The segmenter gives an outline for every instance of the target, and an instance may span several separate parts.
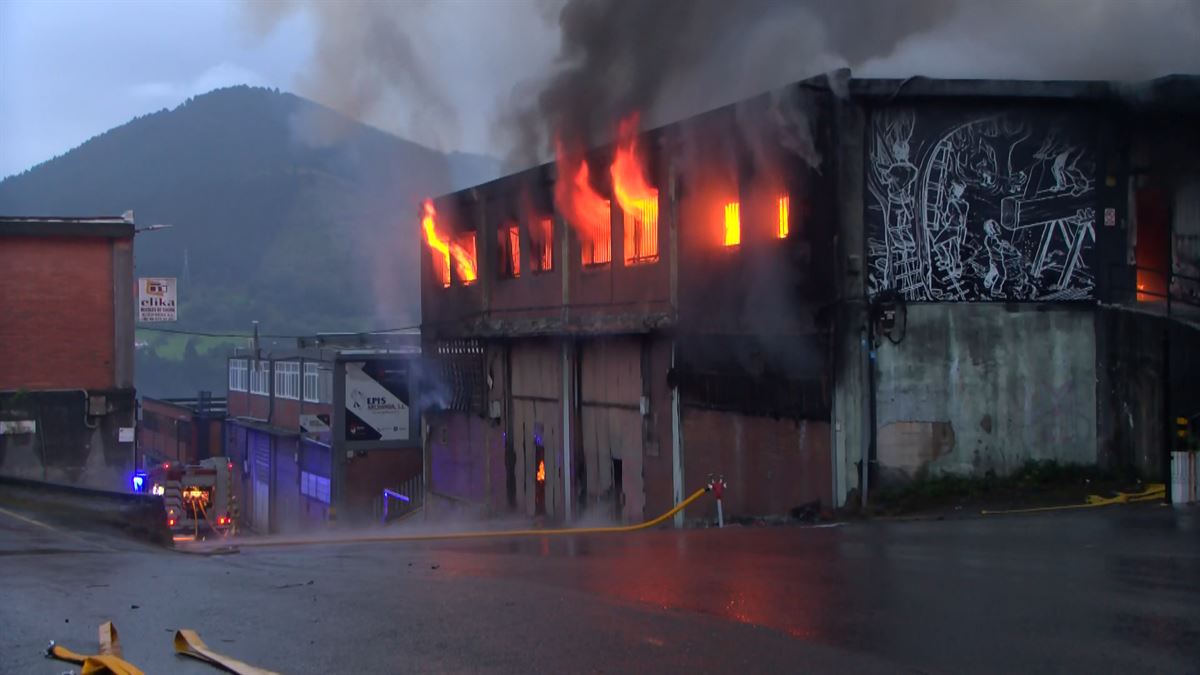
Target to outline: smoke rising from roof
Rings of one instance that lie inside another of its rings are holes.
[[[513,169],[549,158],[556,130],[582,144],[609,140],[621,116],[639,109],[645,127],[656,126],[840,67],[850,67],[858,77],[940,77],[1053,79],[1143,79],[1174,72],[1200,72],[1200,4],[1190,0],[915,0],[908,2],[865,0],[653,0],[529,0],[525,3],[283,0],[244,4],[252,29],[265,35],[290,17],[302,15],[312,24],[311,64],[297,83],[299,91],[351,116],[436,148],[507,154]]]
[[[1200,71],[1200,4],[1182,1],[1013,0],[1000,3],[942,0],[899,2],[796,0],[744,0],[740,2],[568,0],[560,12],[561,45],[555,73],[543,82],[521,84],[496,127],[514,165],[533,164],[546,155],[554,132],[594,143],[608,139],[617,119],[633,110],[643,111],[646,126],[655,126],[838,67],[849,66],[860,76],[1079,79],[1134,79],[1182,71]]]

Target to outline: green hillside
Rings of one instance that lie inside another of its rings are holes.
[[[115,215],[133,209],[139,227],[165,222],[173,227],[137,235],[135,260],[138,276],[172,276],[180,278],[180,319],[173,329],[213,332],[248,332],[256,319],[265,333],[290,334],[397,327],[418,322],[417,268],[420,249],[415,213],[418,199],[486,180],[495,174],[497,165],[490,157],[441,153],[358,123],[303,98],[277,91],[242,86],[218,90],[193,98],[177,108],[146,115],[96,137],[65,154],[0,182],[0,213],[8,215]],[[139,341],[151,344],[138,350],[138,387],[150,395],[190,395],[200,388],[223,390],[224,375],[211,369],[224,352],[201,339],[185,340],[139,332]]]

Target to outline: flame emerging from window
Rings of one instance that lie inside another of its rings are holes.
[[[638,152],[637,140],[638,116],[636,113],[621,121],[618,131],[618,144],[611,169],[614,193],[623,213],[624,233],[624,257],[626,264],[657,261],[658,257],[658,191],[650,186],[643,175],[642,162]]]
[[[539,460],[537,465],[536,480],[539,483],[544,483],[545,479],[545,464],[544,460]]]
[[[436,227],[436,211],[431,200],[426,199],[423,204],[422,227],[426,241],[430,248],[435,273],[444,287],[450,287],[450,264],[452,257],[460,280],[466,283],[473,282],[477,277],[475,258],[475,240],[473,232],[458,236],[457,241],[444,240],[438,233]]]
[[[529,229],[531,253],[530,267],[536,272],[542,272],[551,270],[553,266],[553,222],[551,218],[536,217],[529,223]]]
[[[787,237],[789,233],[789,221],[790,197],[786,195],[778,197],[778,227],[777,234],[778,238],[783,239]]]
[[[581,242],[583,265],[598,265],[611,262],[611,204],[591,188],[589,169],[586,161],[580,159],[577,166],[572,166],[560,141],[556,146],[556,153],[559,175],[555,185],[555,199],[558,210],[564,214],[571,225],[577,229]]]
[[[728,247],[736,246],[740,244],[741,227],[740,222],[740,204],[737,202],[730,202],[725,205],[724,210],[724,245]]]

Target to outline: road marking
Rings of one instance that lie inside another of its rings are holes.
[[[4,508],[0,507],[0,513],[30,524],[46,529],[59,535],[82,543],[91,546],[97,547],[109,552],[115,552],[118,550],[101,543],[90,541],[72,533],[68,532],[32,518],[27,517]]]
[[[31,524],[53,531],[58,532],[57,528],[55,528],[45,523],[21,515],[0,507],[0,513],[1,513],[25,522]]]

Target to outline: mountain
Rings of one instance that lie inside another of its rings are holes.
[[[139,227],[163,223],[172,227],[138,234],[134,247],[137,275],[179,277],[180,321],[169,328],[206,332],[247,332],[255,319],[267,334],[293,334],[400,327],[417,323],[420,240],[416,214],[419,199],[485,181],[499,173],[493,158],[459,153],[445,154],[359,123],[304,98],[274,90],[241,86],[217,90],[191,99],[176,108],[148,114],[95,137],[67,153],[0,182],[0,215],[116,215],[132,209]],[[153,351],[139,354],[138,387],[154,395],[189,395],[202,386],[223,390],[223,374],[185,377],[141,367],[144,360],[193,361],[215,351],[213,342],[139,332],[139,339],[151,342]]]

